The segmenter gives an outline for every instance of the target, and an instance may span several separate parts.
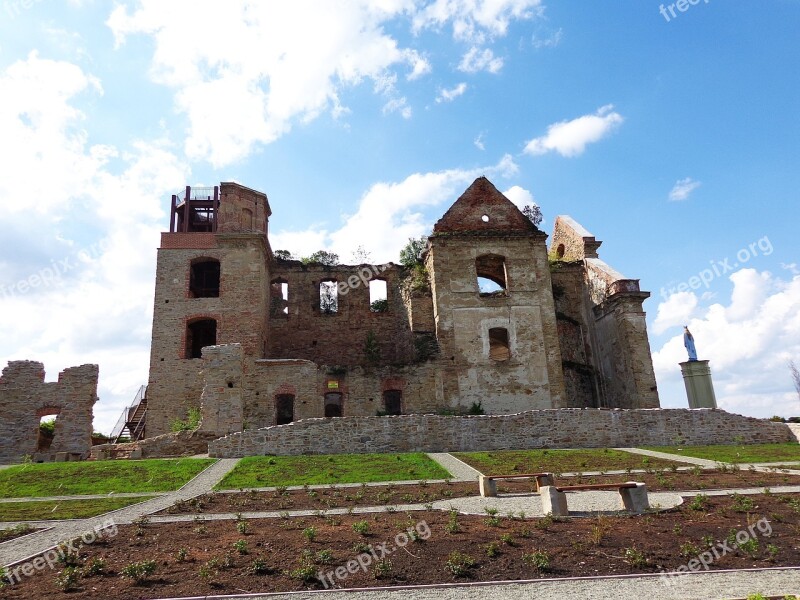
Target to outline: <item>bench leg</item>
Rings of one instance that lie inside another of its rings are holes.
[[[542,487],[547,486],[554,486],[554,479],[552,474],[548,473],[543,475],[537,476],[536,479],[537,491],[540,492]]]
[[[555,486],[543,486],[540,490],[540,495],[544,514],[550,514],[553,516],[568,516],[568,512],[566,496],[563,492],[558,491]]]
[[[646,486],[644,483],[631,482],[636,484],[636,488],[623,488],[619,490],[625,509],[631,512],[638,514],[644,513],[650,508]]]
[[[497,485],[496,481],[485,476],[481,475],[479,479],[479,483],[480,495],[483,497],[497,497]]]

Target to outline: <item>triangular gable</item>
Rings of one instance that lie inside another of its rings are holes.
[[[456,233],[460,232],[496,234],[507,232],[524,233],[534,233],[539,231],[527,217],[485,177],[481,176],[474,181],[434,226],[433,233]]]

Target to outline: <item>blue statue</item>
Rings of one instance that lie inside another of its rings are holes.
[[[684,345],[687,350],[689,358],[689,361],[697,361],[697,355],[693,336],[692,335],[687,326],[684,326]]]

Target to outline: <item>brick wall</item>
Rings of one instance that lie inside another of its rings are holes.
[[[745,443],[771,443],[794,441],[788,425],[728,413],[720,410],[696,409],[609,410],[601,409],[561,409],[533,411],[512,415],[449,417],[434,415],[408,415],[392,417],[361,417],[306,420],[289,424],[233,434],[211,442],[208,451],[213,457],[236,457],[267,454],[286,455],[339,453],[477,451],[507,449],[632,447],[644,445],[670,445],[678,443],[690,445]]]

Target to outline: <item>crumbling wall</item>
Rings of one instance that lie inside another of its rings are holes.
[[[576,448],[634,447],[644,445],[697,445],[714,444],[791,442],[795,440],[787,425],[728,413],[720,410],[699,409],[612,410],[602,409],[558,409],[531,411],[519,414],[455,417],[432,415],[408,415],[389,417],[357,417],[333,419],[310,419],[285,425],[233,434],[209,443],[209,456],[223,458],[270,454],[283,455],[388,452],[440,452],[543,448]]]
[[[274,295],[269,319],[270,337],[266,357],[276,359],[292,358],[312,361],[320,364],[350,366],[380,366],[392,364],[408,364],[414,360],[414,347],[408,313],[400,289],[401,269],[391,263],[384,265],[343,265],[329,266],[292,261],[278,260],[271,265],[271,281],[287,282],[288,286],[288,304],[281,303]],[[382,312],[371,311],[369,281],[374,279],[386,280],[387,292],[387,309]],[[335,281],[338,288],[337,296],[338,310],[327,313],[320,309],[320,285],[321,281]],[[367,336],[373,335],[375,352],[366,352]],[[288,306],[288,312],[284,313],[282,309]]]
[[[0,380],[0,463],[20,462],[25,456],[36,456],[40,420],[42,416],[56,415],[55,434],[49,450],[46,454],[35,458],[43,460],[62,460],[84,458],[88,456],[91,446],[93,407],[97,399],[97,390],[99,366],[89,364],[66,369],[59,374],[58,381],[45,383],[45,371],[42,363],[33,361],[11,361],[3,371]]]

